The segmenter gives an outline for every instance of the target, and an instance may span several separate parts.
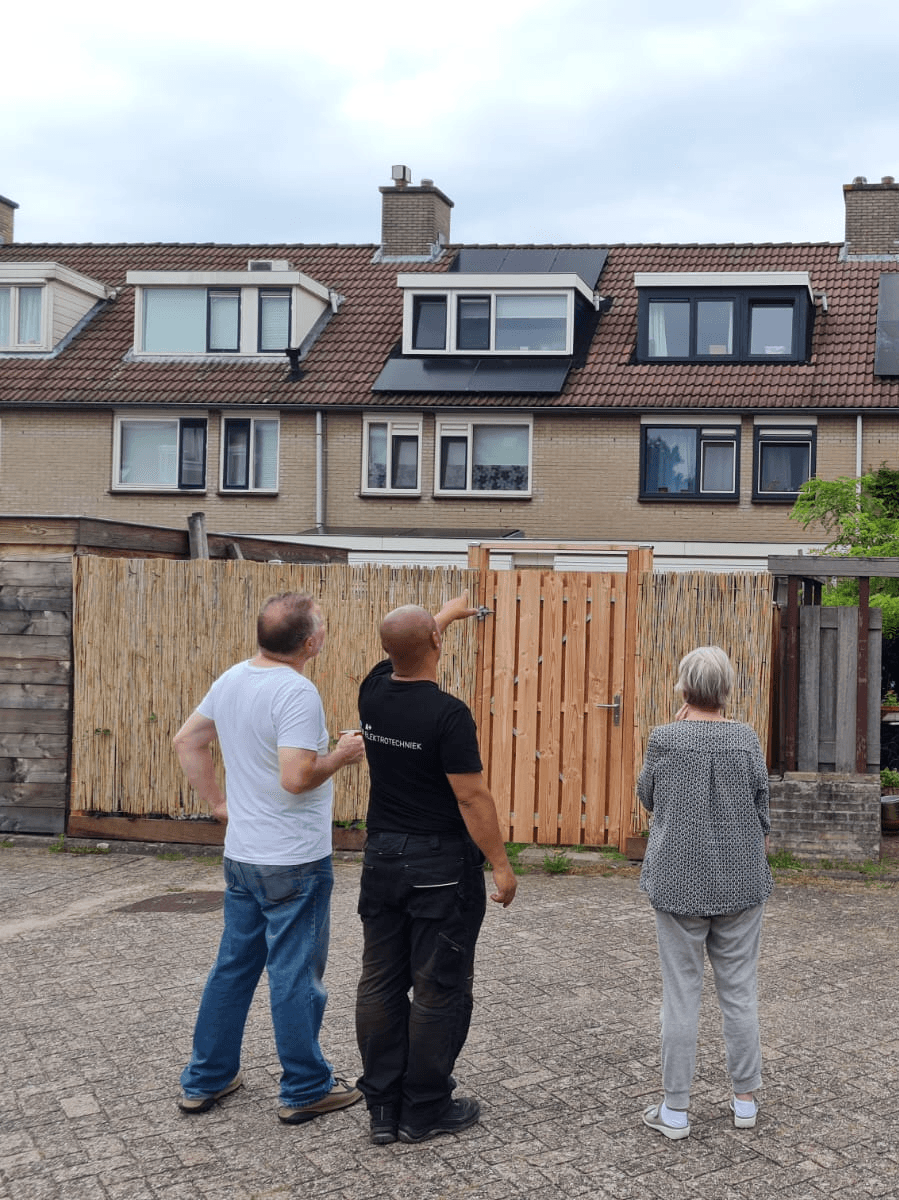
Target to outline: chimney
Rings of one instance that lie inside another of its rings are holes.
[[[0,195],[0,244],[7,244],[13,242],[14,212],[19,206],[17,203]]]
[[[423,179],[418,187],[411,184],[411,170],[405,165],[394,165],[392,169],[393,185],[379,188],[382,196],[381,256],[390,259],[416,259],[427,260],[436,257],[441,247],[449,241],[451,209],[454,203],[428,179]]]
[[[845,206],[845,251],[848,255],[893,256],[899,255],[899,185],[892,176],[884,176],[880,183],[868,184],[866,177],[858,176],[851,183],[843,186]]]

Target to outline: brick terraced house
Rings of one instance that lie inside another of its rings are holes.
[[[180,528],[200,508],[216,531],[388,546],[414,534],[430,548],[511,534],[532,539],[651,542],[674,561],[764,565],[765,555],[815,543],[787,516],[798,489],[811,474],[830,478],[899,462],[899,183],[858,179],[845,186],[846,235],[841,243],[674,245],[459,246],[450,241],[451,200],[428,179],[415,186],[407,167],[396,167],[383,195],[380,245],[24,244],[14,241],[14,203],[0,196],[0,512],[11,515],[81,515]]]

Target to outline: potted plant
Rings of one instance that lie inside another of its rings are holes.
[[[883,832],[899,832],[899,798],[899,771],[885,767],[880,773],[881,785],[881,824]]]

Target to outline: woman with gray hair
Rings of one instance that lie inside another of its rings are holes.
[[[724,708],[734,683],[734,668],[720,647],[699,647],[681,659],[676,689],[685,701],[672,722],[652,730],[637,787],[640,802],[653,816],[640,881],[655,912],[663,987],[661,1051],[664,1099],[643,1112],[644,1123],[672,1140],[689,1136],[688,1110],[695,1058],[705,953],[711,963],[722,1020],[728,1067],[734,1094],[730,1106],[736,1128],[753,1128],[758,1110],[753,1093],[761,1084],[761,1053],[757,1009],[757,967],[764,902],[773,886],[766,855],[769,828],[767,767],[758,738],[750,726],[724,718]]]

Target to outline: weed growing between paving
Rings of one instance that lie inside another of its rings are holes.
[[[544,856],[543,865],[544,871],[550,874],[565,874],[571,871],[573,865],[571,859],[562,852],[549,852]]]

